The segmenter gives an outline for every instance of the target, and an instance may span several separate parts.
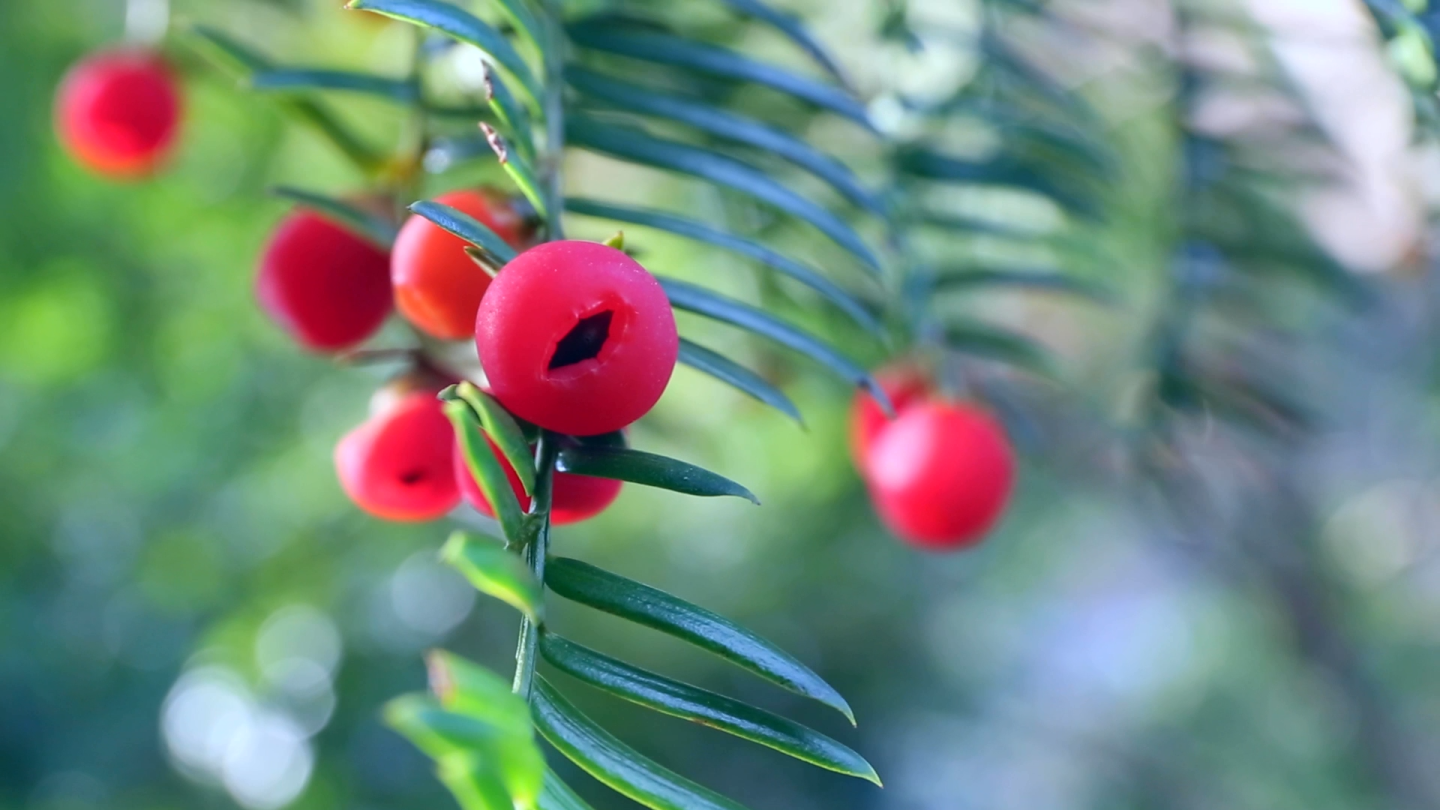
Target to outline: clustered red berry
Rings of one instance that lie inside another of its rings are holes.
[[[857,396],[851,414],[851,447],[879,516],[895,534],[919,547],[934,550],[952,550],[974,546],[994,527],[1005,509],[1015,478],[1014,458],[1003,426],[983,408],[968,402],[949,401],[939,395],[920,369],[901,365],[880,372],[875,377],[894,405],[897,418],[888,421],[878,403],[866,393]]]
[[[300,209],[282,220],[273,233],[262,256],[255,290],[263,309],[298,342],[311,350],[323,352],[345,350],[362,342],[378,330],[392,308],[389,253],[318,214]]]
[[[436,519],[446,514],[459,503],[460,494],[453,470],[455,446],[452,426],[434,392],[422,391],[404,397],[344,436],[335,448],[334,459],[339,480],[344,491],[362,509],[380,518],[397,521],[422,521]]]
[[[59,87],[55,107],[55,125],[60,142],[76,161],[98,174],[118,179],[133,179],[150,174],[170,156],[176,141],[181,117],[182,97],[178,80],[164,60],[156,54],[138,50],[118,50],[91,55],[71,68]]]
[[[476,313],[492,280],[465,252],[466,242],[419,216],[411,216],[401,229],[392,250],[390,270],[396,305],[402,315],[418,329],[437,338],[454,340],[471,338],[475,331]],[[441,195],[435,201],[457,209],[484,224],[513,247],[521,248],[528,238],[528,223],[500,195],[487,191],[460,190]]]

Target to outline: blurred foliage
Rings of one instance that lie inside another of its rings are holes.
[[[1392,149],[1389,183],[1404,188],[1404,216],[1426,216],[1418,173],[1435,158],[1402,138],[1362,137],[1410,101],[1368,27],[1342,28],[1344,58],[1360,77],[1345,110],[1303,73],[1277,98],[1272,67],[1304,67],[1307,40],[1328,44],[1320,24],[1274,33],[1246,22],[1239,4],[1193,3],[1188,24],[1165,3],[1116,3],[1058,24],[1006,3],[797,4],[877,110],[911,90],[958,97],[984,62],[944,33],[999,26],[1032,65],[1096,111],[1120,165],[1095,192],[1103,216],[1078,234],[1075,275],[1104,284],[1117,300],[1108,308],[1008,289],[962,298],[957,309],[1021,331],[1059,356],[1059,381],[1038,382],[966,360],[964,380],[1005,414],[1029,457],[1022,492],[1002,529],[975,553],[925,557],[886,537],[869,511],[843,442],[848,390],[735,332],[683,316],[686,331],[760,366],[798,402],[806,429],[685,368],[633,444],[697,462],[745,484],[764,502],[696,501],[633,486],[596,522],[557,531],[557,550],[669,590],[750,626],[807,662],[851,700],[860,730],[671,643],[556,602],[555,626],[610,653],[796,717],[845,741],[876,764],[886,790],[816,770],[681,721],[636,721],[638,709],[574,688],[584,708],[648,755],[762,808],[1435,807],[1440,749],[1440,478],[1436,292],[1420,227],[1374,263],[1367,307],[1340,306],[1316,275],[1348,289],[1358,275],[1325,252],[1346,222],[1308,216],[1309,168],[1338,172],[1355,196],[1367,150]],[[507,672],[515,620],[433,561],[445,531],[371,521],[346,503],[329,468],[333,441],[360,418],[385,368],[342,368],[296,351],[253,305],[250,276],[267,229],[288,207],[264,191],[281,182],[344,193],[360,180],[319,138],[283,122],[273,103],[209,71],[179,37],[166,45],[187,73],[188,131],[176,166],[155,182],[117,187],[90,178],[60,155],[49,130],[50,93],[69,62],[120,37],[124,8],[114,0],[12,0],[0,9],[0,808],[267,807],[298,789],[298,809],[451,806],[425,761],[378,719],[384,700],[424,685],[421,651],[438,643]],[[411,39],[404,27],[342,13],[334,2],[188,2],[176,3],[175,17],[214,25],[293,64],[401,71]],[[1213,295],[1184,347],[1205,349],[1205,380],[1255,385],[1304,405],[1304,430],[1239,427],[1215,412],[1216,395],[1167,387],[1163,361],[1187,284],[1199,278]],[[626,234],[648,265],[782,306],[786,315],[881,359],[841,318],[735,267],[733,259],[642,228]],[[687,183],[587,156],[571,160],[570,181],[661,209],[691,200]],[[1221,94],[1192,99],[1185,52],[1265,66],[1263,87],[1249,74],[1212,70],[1257,93],[1247,106]],[[796,59],[772,31],[700,10],[686,24],[768,59]],[[833,252],[731,200],[701,201],[759,228],[770,241],[827,267]],[[401,113],[370,99],[336,98],[344,119],[377,145],[398,137]],[[806,127],[873,180],[887,170],[868,140],[817,116]],[[1052,222],[1057,212],[1027,200],[953,192],[944,201],[1010,222]],[[1177,191],[1187,173],[1213,178],[1217,155],[1238,169],[1211,208]],[[1163,446],[1131,441],[1147,413],[1189,403]],[[1434,101],[1413,45],[1391,44],[1419,100]],[[937,134],[982,152],[997,134],[961,123]],[[567,768],[561,769],[600,810],[628,805]],[[1301,153],[1257,108],[1322,148]],[[1257,124],[1254,132],[1204,131],[1235,116]],[[600,239],[614,227],[581,219],[574,236]],[[501,177],[480,160],[454,183]],[[1260,216],[1280,205],[1287,229]],[[1215,271],[1227,251],[1246,260]]]

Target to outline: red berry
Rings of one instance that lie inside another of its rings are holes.
[[[179,83],[167,64],[157,55],[142,51],[111,51],[88,56],[70,69],[58,89],[55,111],[55,124],[60,142],[79,163],[100,174],[118,178],[136,178],[150,173],[167,158],[176,140],[182,105]]]
[[[342,227],[312,212],[301,210],[286,217],[274,231],[262,257],[257,282],[257,296],[270,317],[307,348],[322,352],[343,350],[364,341],[380,327],[392,307],[388,253]]]
[[[878,436],[868,455],[866,469],[871,497],[881,517],[894,532],[917,546],[938,550],[961,548],[977,543],[999,518],[1008,499],[1014,481],[1014,462],[1004,428],[983,409],[964,403],[923,402],[910,408]]]
[[[850,419],[850,441],[853,460],[857,468],[863,472],[868,451],[880,433],[891,424],[891,419],[886,416],[879,403],[868,393],[862,390],[856,393],[852,405]],[[874,375],[876,381],[890,400],[897,417],[910,407],[927,399],[933,394],[933,388],[929,379],[922,370],[910,365],[898,364],[883,368]]]
[[[557,240],[528,250],[503,267],[480,305],[475,330],[478,354],[495,397],[517,416],[554,431],[582,437],[620,430],[648,412],[664,391],[677,361],[678,338],[674,316],[663,288],[641,265],[619,250],[593,242]]]
[[[438,400],[430,393],[416,393],[351,431],[337,444],[334,456],[338,477],[345,492],[361,509],[383,519],[399,521],[425,521],[443,516],[457,505],[460,497],[453,470],[455,440],[451,425]]]
[[[492,279],[464,252],[466,242],[419,216],[412,216],[403,224],[393,247],[391,269],[396,305],[402,315],[419,329],[438,338],[456,340],[473,335],[476,312]],[[441,195],[435,200],[464,212],[488,227],[513,247],[520,248],[527,239],[527,226],[523,218],[499,195],[491,192],[460,190]]]
[[[600,514],[616,500],[624,483],[618,480],[556,472],[553,480],[551,514],[552,524],[565,525],[585,520]],[[457,443],[454,465],[454,473],[464,499],[483,514],[494,518],[494,510],[472,474]],[[519,477],[491,442],[491,450],[500,458],[512,490],[524,509],[531,500],[524,493]]]

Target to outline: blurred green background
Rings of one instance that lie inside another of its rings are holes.
[[[1031,331],[1061,357],[1064,385],[1012,388],[1016,434],[1028,452],[1016,501],[1000,530],[976,551],[944,557],[915,552],[887,535],[872,516],[843,441],[848,390],[721,328],[703,334],[785,382],[806,416],[806,430],[685,369],[632,443],[694,461],[747,484],[765,504],[688,499],[631,486],[599,520],[557,532],[556,549],[671,591],[748,625],[808,662],[852,701],[859,730],[697,653],[634,628],[560,607],[555,623],[606,651],[792,715],[850,744],[876,764],[885,790],[824,772],[710,731],[572,688],[581,703],[643,752],[756,808],[1373,808],[1440,807],[1440,486],[1429,273],[1414,253],[1427,191],[1415,179],[1428,163],[1409,146],[1408,103],[1359,10],[1339,1],[1298,7],[1351,38],[1340,46],[1297,26],[1298,64],[1339,60],[1351,80],[1338,101],[1318,72],[1309,97],[1353,159],[1346,193],[1309,206],[1326,245],[1385,289],[1369,315],[1336,314],[1301,296],[1280,300],[1279,312],[1309,328],[1309,344],[1281,359],[1306,382],[1289,393],[1324,407],[1324,427],[1302,441],[1266,441],[1247,456],[1200,428],[1181,442],[1196,470],[1162,508],[1149,469],[1126,461],[1123,415],[1140,389],[1179,215],[1168,195],[1178,160],[1167,101],[1146,70],[1166,59],[1167,3],[1097,3],[1086,27],[1109,38],[1060,52],[1081,64],[1069,77],[1106,117],[1126,170],[1105,196],[1112,216],[1091,238],[1115,259],[1097,270],[1120,298],[1110,310],[1014,296],[986,306]],[[118,186],[90,177],[58,151],[49,128],[52,91],[70,62],[121,37],[124,9],[116,0],[0,1],[0,808],[404,808],[453,806],[421,757],[377,719],[386,698],[424,687],[421,651],[440,644],[509,671],[516,616],[481,599],[433,558],[447,528],[382,524],[353,509],[334,482],[330,448],[358,420],[387,368],[344,368],[298,351],[254,306],[251,274],[268,229],[288,207],[264,192],[278,182],[343,193],[359,181],[323,143],[205,66],[177,39],[167,46],[188,77],[185,143],[172,169],[151,182]],[[294,64],[399,69],[411,41],[403,26],[367,21],[325,2],[178,2],[175,18],[209,23]],[[868,91],[967,76],[966,61],[911,54],[875,39],[888,5],[815,3],[802,10]],[[631,236],[647,262],[744,292],[726,259],[656,237]],[[372,102],[344,100],[346,118],[379,143],[399,130],[400,115]],[[648,175],[627,193],[657,207],[685,199],[685,184]],[[630,806],[566,766],[560,769],[598,809]],[[620,170],[580,160],[571,183],[609,188]],[[739,22],[716,27],[765,56],[784,49]],[[911,14],[935,10],[975,19],[971,3],[914,4]],[[602,224],[577,223],[577,236],[608,236]],[[1369,221],[1343,206],[1359,194]]]

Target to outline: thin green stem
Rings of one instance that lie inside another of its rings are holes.
[[[521,553],[537,580],[543,583],[545,562],[547,553],[551,523],[550,517],[554,476],[559,447],[556,436],[548,431],[543,431],[536,446],[536,482],[531,512],[527,516],[526,530],[521,540]],[[523,619],[518,640],[513,691],[528,700],[530,695],[536,665],[539,628],[528,619]]]

